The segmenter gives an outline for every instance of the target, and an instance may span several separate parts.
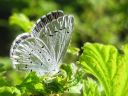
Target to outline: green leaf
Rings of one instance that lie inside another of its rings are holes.
[[[69,46],[68,50],[67,51],[67,52],[72,54],[75,55],[79,55],[79,53],[80,49],[75,47]]]
[[[87,78],[87,80],[83,80],[83,91],[82,89],[83,96],[104,96],[103,93],[102,86],[100,86],[97,82],[90,78]]]
[[[124,47],[120,50],[124,51],[120,53],[114,46],[110,45],[104,45],[96,43],[95,44],[87,43],[86,43],[83,48],[83,53],[80,58],[80,62],[82,66],[85,71],[86,72],[95,76],[103,86],[106,94],[106,96],[127,96],[128,94],[128,45],[122,46]]]
[[[19,89],[18,91],[18,89],[14,87],[10,87],[4,86],[5,87],[0,87],[0,96],[21,96],[21,93]]]
[[[20,27],[20,28],[26,32],[30,32],[31,30],[31,28],[33,24],[34,23],[30,21],[28,17],[21,13],[20,14],[16,13],[14,13],[10,18],[9,22],[11,26],[12,25],[16,25]]]
[[[11,60],[7,57],[0,57],[0,72],[4,71],[11,68]]]
[[[40,78],[35,74],[37,73],[33,72],[29,74],[23,82],[19,85],[17,85],[17,88],[21,90],[22,94],[27,95],[33,94],[37,95],[38,93],[38,95],[43,93],[44,88],[43,87],[43,83],[42,85]]]
[[[69,78],[70,80],[72,75],[73,75],[72,68],[71,64],[62,64],[61,67],[64,71],[65,70],[66,73]]]

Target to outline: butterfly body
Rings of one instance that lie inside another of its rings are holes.
[[[73,16],[69,15],[64,15],[62,11],[56,11],[49,13],[45,16],[43,16],[39,19],[37,21],[33,27],[32,32],[33,33],[24,33],[18,36],[17,37],[14,41],[11,47],[10,54],[11,60],[12,58],[13,67],[19,69],[19,70],[32,71],[36,71],[38,75],[39,74],[42,75],[48,73],[58,72],[59,68],[59,64],[61,61],[61,60],[66,52],[70,39],[73,27]]]

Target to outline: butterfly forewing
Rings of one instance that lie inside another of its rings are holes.
[[[63,12],[64,11],[59,10],[58,11],[54,11],[49,13],[48,14],[43,16],[37,20],[37,21],[33,27],[32,32],[34,36],[37,36],[38,34],[42,29],[44,27],[49,23],[54,20],[64,15]],[[46,32],[46,34],[47,34],[47,33]]]
[[[45,42],[49,49],[52,54],[58,63],[59,63],[61,59],[64,55],[65,53],[70,40],[71,35],[73,27],[73,16],[69,15],[66,15],[59,17],[56,19],[52,20],[52,22],[47,23],[45,27],[41,27],[43,28],[35,35],[34,36],[39,38],[43,41]]]

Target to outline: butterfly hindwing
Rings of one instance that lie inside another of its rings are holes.
[[[37,38],[35,38],[26,33],[24,33],[22,34],[16,38],[16,39],[13,44],[11,48],[11,58],[13,62],[15,68],[16,67],[18,69],[22,70],[33,71],[40,72],[37,74],[40,74],[47,73],[51,71],[51,72],[55,70],[56,66],[56,62],[55,61],[50,53],[48,48],[46,44],[45,46],[45,43],[41,41]],[[26,36],[28,38],[22,39],[22,38]],[[16,43],[16,42],[20,40],[22,42]]]

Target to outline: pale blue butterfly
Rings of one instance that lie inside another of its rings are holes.
[[[32,29],[32,33],[24,33],[17,36],[13,43],[11,47],[10,54],[11,59],[13,64],[13,67],[19,70],[31,71],[35,71],[37,74],[42,75],[47,74],[51,74],[55,73],[59,71],[60,61],[61,63],[62,58],[66,52],[71,36],[73,28],[73,25],[74,19],[72,15],[65,15],[64,16],[63,11],[59,10],[58,11],[54,11],[47,14],[48,15],[43,16],[39,19],[37,21]]]

